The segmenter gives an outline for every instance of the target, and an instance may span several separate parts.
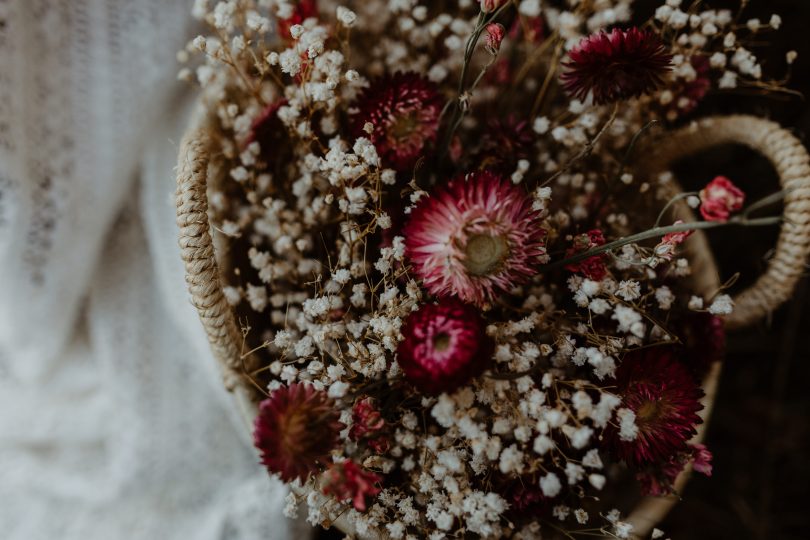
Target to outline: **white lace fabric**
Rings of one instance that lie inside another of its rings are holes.
[[[3,539],[283,539],[307,537],[308,529],[281,516],[286,490],[262,471],[246,431],[222,385],[202,329],[187,296],[177,244],[172,195],[176,144],[182,133],[192,92],[176,79],[175,53],[192,34],[191,0],[0,0],[0,521]]]

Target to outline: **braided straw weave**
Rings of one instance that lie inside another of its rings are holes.
[[[655,164],[647,163],[648,172],[664,170],[677,160],[714,146],[727,143],[740,143],[759,151],[771,161],[779,176],[782,188],[786,190],[783,224],[774,255],[765,274],[750,288],[736,296],[734,313],[725,320],[728,328],[740,328],[757,322],[789,298],[806,265],[810,248],[810,160],[805,149],[794,136],[773,122],[749,116],[708,117],[657,141],[650,154],[655,157]],[[251,425],[256,413],[256,394],[243,366],[247,359],[242,355],[244,338],[232,309],[224,297],[208,213],[207,186],[216,181],[218,172],[210,160],[216,154],[207,117],[201,112],[196,117],[180,145],[177,172],[177,223],[180,229],[180,246],[192,303],[197,309],[215,356],[221,366],[226,387],[233,392],[247,424]],[[696,291],[707,296],[717,291],[719,284],[717,270],[705,235],[698,231],[687,240],[686,247],[696,281]],[[645,537],[678,501],[676,496],[643,498],[628,518],[638,538]],[[702,416],[704,421],[692,443],[702,440],[715,397],[720,368],[719,362],[702,383],[706,394]],[[674,205],[676,218],[691,220],[691,212],[685,204]],[[352,525],[343,517],[333,524],[348,534],[353,531]],[[686,470],[675,482],[678,492],[686,485],[690,471]]]
[[[768,315],[791,296],[798,281],[806,270],[810,251],[810,160],[806,149],[796,137],[776,123],[752,116],[738,115],[733,116],[706,118],[658,139],[648,152],[655,157],[654,167],[667,168],[676,161],[715,146],[732,143],[741,144],[759,152],[769,160],[776,171],[782,188],[786,193],[784,200],[784,220],[773,256],[766,271],[753,286],[734,297],[735,309],[726,319],[726,326],[732,330],[752,325]]]

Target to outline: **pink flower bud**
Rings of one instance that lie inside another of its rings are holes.
[[[484,13],[488,13],[493,11],[499,8],[506,0],[480,0],[480,5],[481,9]]]
[[[743,191],[738,188],[727,178],[722,176],[718,176],[709,183],[700,193],[701,204],[700,208],[700,212],[704,219],[708,221],[726,222],[728,220],[730,213],[740,210],[745,200],[745,195]]]
[[[485,47],[493,55],[497,54],[500,48],[505,33],[505,29],[501,24],[495,23],[491,23],[486,26],[487,37]]]
[[[344,462],[331,464],[323,477],[324,485],[322,489],[325,494],[334,496],[340,501],[351,501],[354,508],[361,512],[366,510],[368,497],[375,497],[381,490],[376,484],[382,481],[382,477],[370,471],[363,469],[353,461],[349,460]]]

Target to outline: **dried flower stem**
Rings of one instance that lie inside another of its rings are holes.
[[[546,272],[557,269],[566,265],[572,264],[626,245],[635,243],[652,238],[656,238],[672,233],[718,228],[728,226],[768,226],[782,223],[782,217],[773,217],[750,219],[739,216],[724,222],[705,221],[689,223],[685,223],[663,227],[655,227],[645,231],[613,241],[544,266],[539,272]]]

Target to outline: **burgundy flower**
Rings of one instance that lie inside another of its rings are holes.
[[[730,214],[741,209],[745,200],[745,196],[744,192],[735,186],[731,180],[723,176],[716,176],[700,193],[700,198],[701,202],[700,213],[706,221],[726,222]]]
[[[512,116],[501,119],[494,115],[488,122],[479,147],[475,153],[474,160],[477,169],[488,169],[505,175],[509,175],[514,172],[520,159],[528,159],[531,154],[535,138],[533,133],[527,121],[519,120]]]
[[[443,102],[436,85],[418,74],[409,72],[397,74],[376,79],[361,94],[357,100],[358,112],[352,116],[352,130],[355,137],[368,137],[374,145],[386,166],[402,171],[410,169],[423,154],[427,146],[433,143],[437,135],[440,115]],[[366,123],[372,123],[373,131],[369,134],[364,131]]]
[[[615,29],[610,33],[600,32],[585,38],[569,52],[569,59],[562,64],[566,70],[561,76],[561,82],[568,93],[584,102],[592,92],[594,104],[603,104],[622,100],[650,93],[663,84],[663,76],[670,68],[672,58],[656,34],[633,27],[628,30]]]
[[[618,369],[616,374],[618,395],[622,396],[623,406],[633,411],[638,432],[637,437],[631,441],[621,440],[613,427],[606,430],[619,457],[629,463],[637,465],[668,463],[677,453],[687,450],[687,442],[696,432],[695,426],[702,422],[697,413],[704,407],[700,401],[704,394],[685,366],[674,359],[668,349],[654,348],[627,354]]]
[[[458,176],[430,196],[422,199],[412,213],[404,229],[407,256],[428,292],[442,297],[454,295],[465,301],[482,306],[494,300],[497,294],[507,292],[536,275],[536,268],[547,260],[544,243],[545,233],[541,226],[540,215],[532,206],[532,200],[523,189],[489,171],[482,171],[463,176]]]
[[[589,279],[600,281],[607,275],[607,268],[605,262],[606,258],[606,254],[599,254],[587,258],[578,262],[566,265],[565,268],[572,272],[579,273]],[[595,229],[574,238],[574,246],[566,252],[566,257],[570,257],[580,252],[586,251],[605,244],[605,239],[601,230]]]
[[[316,390],[310,384],[294,383],[273,391],[269,398],[260,403],[259,412],[254,425],[254,444],[261,451],[262,462],[271,473],[276,473],[286,482],[298,479],[304,480],[312,473],[317,471],[328,462],[331,451],[337,446],[339,433],[345,426],[339,422],[339,414],[334,402],[325,392]]]
[[[434,395],[454,390],[482,373],[490,363],[494,348],[494,344],[485,331],[486,324],[476,308],[453,299],[446,299],[437,304],[425,304],[409,315],[401,329],[403,339],[397,347],[397,360],[406,378],[420,391]]]
[[[378,454],[384,453],[388,450],[389,442],[385,433],[386,427],[386,422],[382,417],[379,410],[375,407],[372,398],[365,398],[355,403],[352,412],[352,426],[349,432],[350,439],[354,441],[364,441]]]
[[[340,501],[351,501],[354,508],[359,511],[365,511],[367,506],[367,498],[376,496],[380,492],[380,488],[376,484],[382,481],[382,477],[370,471],[365,470],[350,459],[344,462],[331,464],[324,476],[323,492],[328,495],[332,495]]]
[[[290,18],[286,19],[278,19],[278,27],[279,35],[286,39],[291,39],[291,35],[290,30],[292,26],[303,23],[307,18],[318,18],[317,0],[298,0],[296,5]]]

